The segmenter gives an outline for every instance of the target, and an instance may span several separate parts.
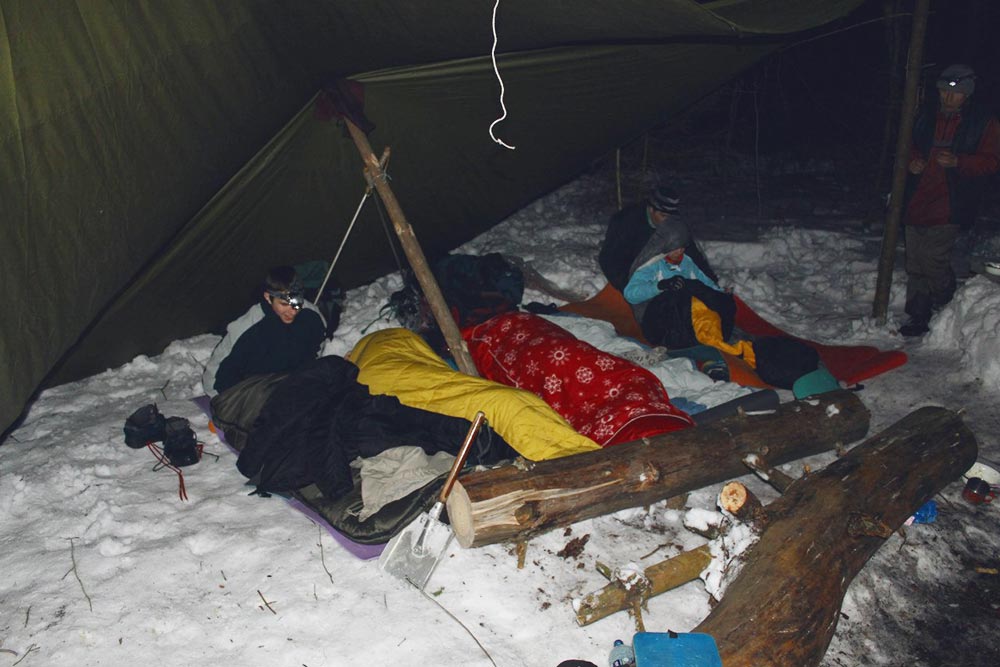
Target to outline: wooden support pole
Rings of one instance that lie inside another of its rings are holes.
[[[897,139],[889,213],[884,227],[882,245],[873,308],[873,316],[880,325],[886,322],[899,227],[902,216],[904,190],[907,176],[912,132],[916,114],[917,96],[930,0],[917,0],[914,11],[903,104],[899,132]]]
[[[388,184],[387,178],[364,133],[345,116],[344,120],[364,163],[368,182],[374,186],[386,209],[402,247],[427,300],[431,310],[460,371],[471,376],[480,377],[469,352],[412,228],[408,222],[398,201]]]
[[[777,464],[798,459],[860,440],[867,434],[870,415],[855,393],[841,390],[824,394],[814,399],[785,403],[770,413],[738,415],[709,424],[604,449],[557,459],[470,472],[460,477],[447,501],[448,515],[458,542],[465,548],[512,540],[523,540],[539,533],[627,508],[645,505],[746,474],[742,460],[747,454],[766,450],[768,458]]]

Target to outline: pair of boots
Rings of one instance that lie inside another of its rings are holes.
[[[196,463],[201,459],[196,436],[187,419],[180,417],[164,417],[158,410],[156,404],[150,404],[137,409],[126,421],[124,427],[125,444],[131,448],[138,449],[155,442],[162,442],[164,455],[173,467],[183,467]]]

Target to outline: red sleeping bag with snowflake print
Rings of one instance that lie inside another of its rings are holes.
[[[488,379],[536,393],[579,432],[605,447],[693,426],[691,417],[672,405],[663,384],[649,371],[622,358],[603,352],[543,318],[527,313],[505,313],[462,332],[478,370]]]

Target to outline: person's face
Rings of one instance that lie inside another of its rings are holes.
[[[288,301],[278,297],[274,297],[265,291],[264,296],[265,300],[269,303],[272,309],[282,322],[289,325],[293,322],[299,311],[290,305]]]
[[[946,113],[954,113],[959,111],[967,98],[966,94],[945,88],[946,89],[939,89],[940,105],[941,110]]]
[[[649,205],[648,210],[648,215],[649,219],[654,226],[658,226],[664,222],[669,218],[669,214],[658,210]]]
[[[684,248],[678,248],[666,253],[665,257],[667,261],[673,264],[679,264],[682,260],[685,252]]]

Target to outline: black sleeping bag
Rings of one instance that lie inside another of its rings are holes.
[[[237,462],[240,472],[256,482],[259,492],[284,492],[315,484],[327,500],[336,500],[354,489],[350,462],[358,457],[371,457],[389,448],[406,445],[419,446],[429,455],[440,451],[456,454],[470,426],[469,421],[402,405],[395,397],[369,394],[368,387],[357,382],[358,368],[339,356],[327,356],[316,360],[273,386],[251,429]],[[513,450],[493,431],[484,427],[470,452],[469,463],[490,463],[513,457]]]

